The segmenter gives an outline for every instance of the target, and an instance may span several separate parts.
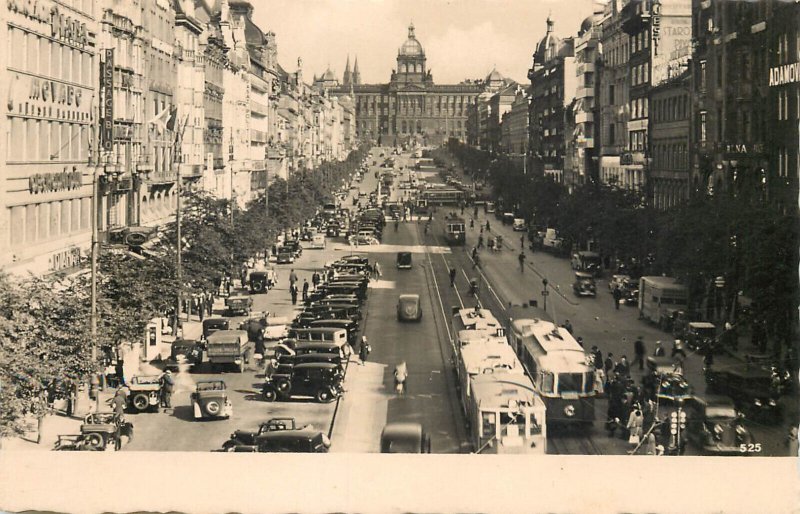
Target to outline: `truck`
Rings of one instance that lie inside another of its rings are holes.
[[[254,353],[254,344],[249,341],[248,332],[243,330],[220,330],[207,337],[207,361],[214,367],[221,365],[229,365],[233,364],[242,373]]]
[[[563,239],[559,237],[556,229],[552,228],[547,228],[542,241],[542,245],[544,249],[556,252],[562,251],[563,243]]]
[[[657,324],[661,330],[671,330],[671,325],[677,311],[686,311],[688,307],[688,289],[683,285],[678,283],[676,279],[671,277],[651,276],[642,276],[639,283],[639,308],[640,318]]]

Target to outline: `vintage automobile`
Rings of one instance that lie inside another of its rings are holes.
[[[301,244],[299,240],[294,239],[288,240],[284,242],[281,248],[282,251],[290,251],[294,254],[295,258],[300,257],[303,249]]]
[[[278,363],[282,365],[289,365],[291,366],[306,363],[330,363],[340,365],[340,373],[344,375],[343,358],[341,354],[333,353],[312,352],[310,353],[306,353],[290,355],[281,353],[278,358]]]
[[[257,437],[270,432],[290,430],[313,429],[313,425],[307,425],[303,427],[298,427],[294,418],[287,417],[285,418],[271,418],[266,422],[260,423],[256,431],[242,430],[235,430],[230,437],[222,446],[224,451],[234,451],[233,447],[240,446],[250,446],[254,445]]]
[[[623,287],[624,282],[626,279],[630,279],[630,275],[618,274],[614,274],[611,278],[608,283],[608,288],[610,293],[613,293],[614,289]]]
[[[689,322],[684,331],[684,339],[687,345],[691,350],[695,350],[701,353],[711,352],[714,353],[718,348],[718,341],[716,335],[716,325],[706,322]]]
[[[304,363],[293,366],[288,376],[281,376],[273,378],[266,378],[262,390],[263,398],[269,402],[280,400],[288,400],[296,396],[314,397],[319,403],[329,403],[336,400],[343,392],[342,382],[343,378],[339,372],[339,366],[332,363]]]
[[[349,241],[348,239],[350,245],[376,245],[381,243],[376,237],[366,234],[360,233],[357,235],[350,236]]]
[[[340,237],[342,230],[342,228],[338,222],[331,222],[327,224],[325,231],[326,231],[326,236],[331,237]]]
[[[241,315],[246,316],[250,315],[253,303],[252,297],[248,296],[231,296],[225,299],[225,303],[228,314],[232,316],[237,315]]]
[[[185,365],[189,368],[202,362],[202,346],[196,341],[192,340],[178,339],[171,344],[170,356],[164,361],[165,369],[178,370],[181,365]]]
[[[408,423],[399,422],[387,424],[382,431],[380,442],[380,453],[431,453],[431,438],[422,425],[418,423]]]
[[[157,409],[160,402],[161,382],[161,375],[134,375],[128,382],[128,387],[130,391],[128,398],[129,405],[137,412],[143,412]]]
[[[323,432],[310,427],[291,430],[280,430],[268,431],[255,437],[253,445],[233,445],[229,451],[236,452],[278,452],[301,453],[327,453],[331,445],[330,438]]]
[[[254,271],[249,274],[249,288],[251,293],[264,293],[277,285],[277,274],[274,269],[269,268],[265,271]]]
[[[412,256],[411,252],[397,252],[396,263],[397,269],[412,269]]]
[[[323,318],[325,319],[314,320],[309,324],[309,328],[325,327],[336,328],[342,328],[347,330],[348,340],[349,344],[354,345],[357,341],[357,335],[359,328],[358,322],[347,319]]]
[[[403,294],[399,296],[397,306],[397,317],[398,321],[421,321],[422,317],[422,311],[420,301],[420,296],[417,294]]]
[[[278,253],[276,259],[276,264],[289,264],[294,262],[295,258],[294,253],[289,250],[280,249]]]
[[[232,414],[233,410],[233,406],[228,396],[225,382],[221,380],[205,380],[197,382],[195,391],[191,394],[190,398],[192,406],[194,419],[208,419],[229,418]]]
[[[80,427],[80,435],[59,435],[54,449],[61,451],[102,451],[112,445],[116,451],[121,448],[121,436],[126,436],[129,440],[133,434],[133,425],[129,422],[125,422],[121,416],[112,412],[96,412],[87,415]]]
[[[602,259],[598,253],[589,251],[579,251],[572,255],[571,264],[573,270],[586,272],[596,277],[600,275],[602,270]]]
[[[710,391],[731,396],[738,410],[754,421],[772,424],[776,424],[781,421],[783,414],[779,399],[778,388],[771,372],[753,363],[745,363],[736,362],[715,364],[705,367],[705,377],[707,386]]]
[[[576,296],[596,296],[596,284],[593,276],[591,273],[583,272],[575,272],[575,280],[573,283],[573,291]]]
[[[754,454],[753,437],[750,431],[745,426],[743,416],[736,410],[733,402],[730,398],[723,396],[709,395],[704,398],[694,397],[683,404],[688,416],[686,433],[690,441],[697,446],[702,453],[708,455],[750,455]]]
[[[746,361],[757,365],[771,373],[773,378],[773,384],[778,394],[782,395],[791,391],[794,385],[790,372],[779,364],[774,354],[759,354],[749,353],[744,356]]]
[[[241,373],[244,371],[254,353],[254,344],[249,340],[249,336],[247,332],[242,330],[225,330],[216,332],[209,337],[206,344],[207,350],[206,352],[207,360],[213,368],[222,365],[232,365]]]
[[[207,318],[203,320],[202,324],[203,334],[204,338],[208,338],[212,334],[217,331],[222,330],[228,330],[230,327],[230,320],[221,317],[219,318]]]

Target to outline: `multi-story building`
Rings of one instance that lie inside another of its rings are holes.
[[[398,51],[396,68],[387,84],[361,84],[360,75],[356,66],[351,77],[351,84],[344,86],[333,80],[328,72],[323,76],[324,88],[330,91],[333,96],[354,95],[358,135],[388,144],[398,144],[414,140],[423,144],[440,144],[451,137],[465,141],[469,105],[475,102],[475,98],[481,91],[481,86],[476,84],[434,85],[423,48],[415,36],[414,24],[409,26],[407,38]]]
[[[177,80],[175,86],[175,95],[178,138],[178,152],[176,165],[181,167],[181,176],[204,180],[187,182],[192,187],[205,185],[206,164],[205,145],[205,60],[200,43],[201,38],[206,28],[205,24],[196,17],[194,0],[171,0],[175,14],[175,54],[177,69]]]
[[[3,173],[0,179],[0,267],[9,272],[44,274],[65,271],[78,265],[89,250],[92,224],[92,180],[97,168],[88,162],[99,154],[94,135],[97,117],[99,73],[98,42],[100,11],[94,0],[36,1],[9,0],[0,11],[0,40],[5,41],[6,49],[0,57],[1,82],[6,86],[7,111],[0,119],[3,135],[0,145]],[[117,172],[114,165],[108,171]]]
[[[758,191],[764,200],[775,203],[785,209],[795,209],[797,204],[798,140],[798,120],[800,113],[798,94],[800,51],[800,38],[798,34],[798,4],[776,0],[761,0],[757,2],[708,0],[692,2],[695,54],[693,59],[694,139],[692,162],[692,190],[703,193]]]
[[[574,58],[574,41],[572,37],[562,40],[553,33],[554,22],[548,17],[546,34],[537,45],[533,57],[532,67],[528,71],[528,77],[531,82],[531,102],[529,114],[530,140],[529,147],[532,154],[531,169],[538,173],[542,173],[559,182],[563,181],[565,142],[565,108],[572,100],[575,90],[576,76]]]
[[[514,160],[519,160],[520,167],[522,164],[523,156],[527,155],[528,146],[529,100],[526,89],[519,87],[515,91],[515,97],[508,111],[503,114],[502,121],[503,140],[501,146],[503,150]]]
[[[596,145],[598,125],[594,122],[599,116],[599,105],[596,100],[597,88],[599,83],[597,69],[598,62],[600,58],[600,30],[598,14],[594,14],[583,21],[575,41],[575,62],[577,86],[575,93],[575,103],[573,107],[575,125],[574,130],[565,134],[571,150],[571,165],[564,169],[573,176],[568,182],[579,184],[598,179],[598,158]]]
[[[691,91],[690,73],[686,71],[682,75],[670,79],[652,89],[649,94],[650,101],[649,122],[649,167],[648,182],[652,197],[652,205],[659,209],[671,208],[688,199],[690,179],[689,152],[690,148]]]
[[[502,150],[502,137],[501,122],[504,115],[509,112],[513,103],[517,96],[517,92],[521,89],[519,85],[513,82],[509,83],[491,96],[488,103],[489,110],[487,118],[488,123],[488,150],[491,152],[498,152]],[[492,73],[497,73],[494,69]]]
[[[205,8],[205,4],[201,2],[199,7],[196,11],[196,16],[206,27],[200,38],[199,42],[204,64],[204,76],[203,109],[205,120],[205,125],[203,137],[206,166],[202,188],[218,196],[224,196],[224,192],[228,190],[225,186],[226,168],[225,164],[227,153],[224,149],[227,145],[223,136],[223,100],[225,95],[223,74],[229,64],[221,31],[219,27],[218,11],[213,13]]]
[[[599,146],[599,179],[603,183],[630,189],[642,188],[644,178],[643,173],[637,173],[632,164],[621,162],[621,155],[628,151],[628,122],[630,114],[628,100],[628,64],[630,53],[630,44],[629,37],[621,28],[621,20],[620,11],[623,0],[610,0],[606,6],[600,21],[602,53],[599,73],[600,81],[598,88],[598,94],[600,118],[598,122],[600,139]]]

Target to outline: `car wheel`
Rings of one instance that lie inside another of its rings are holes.
[[[332,402],[335,398],[333,394],[330,389],[326,388],[321,388],[323,389],[318,390],[316,396],[317,401],[321,403],[328,403]]]
[[[148,395],[144,393],[137,393],[132,400],[132,404],[137,411],[144,412],[149,408],[150,404]]]
[[[263,394],[265,401],[270,402],[274,402],[277,398],[277,392],[271,388],[268,388],[263,391]]]
[[[253,284],[253,291],[257,293],[261,293],[263,292],[265,288],[265,284],[262,282],[257,282]]]
[[[86,446],[94,450],[101,450],[105,449],[105,438],[101,434],[95,433],[87,434],[84,438],[85,443],[86,441]]]
[[[286,380],[282,380],[277,383],[277,389],[283,393],[287,392],[288,391],[290,387],[290,383]]]
[[[209,401],[205,406],[206,412],[212,416],[216,416],[221,412],[221,407],[218,401]]]

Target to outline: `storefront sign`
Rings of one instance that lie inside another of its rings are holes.
[[[692,47],[691,20],[691,8],[689,3],[680,2],[676,4],[655,2],[652,6],[651,36],[652,40],[651,51],[651,72],[650,81],[653,88],[675,76],[679,75],[685,68],[691,55]]]
[[[48,259],[50,271],[55,272],[70,268],[80,266],[81,255],[80,248],[72,247],[52,254]]]
[[[771,68],[769,74],[769,87],[778,86],[800,82],[800,62],[789,64],[787,64]]]
[[[63,172],[47,173],[41,173],[35,174],[29,177],[29,190],[31,194],[38,194],[42,193],[64,191],[77,189],[82,186],[82,173],[74,166],[70,172],[66,167]]]
[[[82,47],[88,44],[88,33],[86,24],[60,12],[59,6],[50,0],[7,0],[8,10],[49,26],[49,35],[61,41]]]
[[[84,94],[88,94],[89,90],[81,87],[54,81],[26,75],[14,74],[9,83],[7,102],[7,109],[9,113],[24,116],[44,117],[73,122],[89,122],[91,118],[91,107],[85,100]]]
[[[100,89],[99,93],[100,99],[100,143],[103,150],[109,152],[113,150],[113,119],[114,115],[113,110],[113,84],[114,62],[114,49],[105,49],[103,52],[104,59],[100,62]]]

